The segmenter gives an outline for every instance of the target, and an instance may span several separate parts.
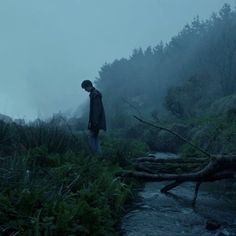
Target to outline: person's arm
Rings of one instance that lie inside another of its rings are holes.
[[[99,95],[97,95],[93,97],[92,108],[92,129],[98,130],[98,126],[100,121],[100,118],[102,110],[102,103],[101,96]]]

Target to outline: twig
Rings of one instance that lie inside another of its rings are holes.
[[[67,187],[66,185],[66,191],[62,194],[64,195],[70,192],[73,185],[79,180],[80,176],[79,174]]]
[[[139,116],[142,117],[142,115],[139,109],[134,105],[128,101],[124,98],[122,98],[123,102],[127,104],[136,111]]]

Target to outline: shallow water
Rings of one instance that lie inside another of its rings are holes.
[[[148,182],[145,185],[143,190],[139,192],[139,197],[133,205],[133,207],[124,217],[121,225],[122,235],[127,236],[199,236],[211,236],[215,235],[224,236],[236,236],[236,206],[222,193],[220,193],[219,182],[203,184],[201,185],[198,196],[195,209],[191,206],[194,193],[195,184],[191,183],[186,183],[177,187],[167,194],[162,194],[159,190],[168,182]],[[217,231],[208,231],[206,228],[206,221],[210,219],[217,221],[222,225]],[[163,154],[157,154],[160,155],[163,157]]]

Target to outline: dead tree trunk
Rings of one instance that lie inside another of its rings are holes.
[[[118,174],[118,175],[122,176],[131,177],[138,177],[138,178],[147,180],[152,181],[165,181],[169,180],[182,181],[186,182],[187,181],[197,182],[200,181],[205,181],[209,180],[210,181],[214,180],[214,176],[219,173],[223,171],[231,170],[232,174],[232,170],[236,168],[236,156],[232,155],[233,156],[226,156],[220,155],[218,156],[212,156],[210,160],[206,165],[205,167],[195,172],[188,173],[182,174],[161,174],[163,173],[149,174],[144,172],[134,171],[123,171]],[[161,163],[176,162],[173,160],[162,160]],[[218,181],[219,177],[217,177]]]
[[[229,156],[219,155],[215,155],[210,158],[207,163],[206,163],[207,159],[206,158],[200,159],[196,159],[182,160],[182,164],[180,159],[156,159],[152,158],[147,162],[148,158],[140,158],[136,160],[136,164],[134,166],[136,170],[130,170],[124,171],[117,173],[118,176],[127,177],[132,177],[148,181],[174,181],[160,190],[163,194],[185,182],[196,182],[195,194],[194,196],[193,205],[195,205],[199,188],[201,183],[206,182],[211,182],[224,179],[229,179],[236,178],[236,155]],[[170,169],[174,165],[175,168],[177,163],[179,168],[180,168],[187,164],[194,164],[199,166],[203,162],[205,162],[206,164],[201,168],[195,171],[192,171],[188,173],[175,174],[171,171],[169,171],[173,173],[163,173],[163,170],[159,169],[155,169],[155,164],[159,164],[163,165],[168,164]],[[138,172],[137,169],[142,170]]]

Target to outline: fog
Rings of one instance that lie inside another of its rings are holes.
[[[37,117],[44,118],[59,111],[66,112],[70,114],[87,99],[88,95],[80,87],[81,81],[85,79],[95,80],[102,65],[107,62],[131,55],[134,48],[154,46],[161,41],[167,42],[182,29],[184,25],[191,21],[197,14],[202,19],[208,18],[213,12],[217,12],[225,2],[235,6],[235,0],[138,0],[92,0],[37,0],[0,0],[0,79],[1,83],[0,90],[0,113],[17,118],[33,119]]]

